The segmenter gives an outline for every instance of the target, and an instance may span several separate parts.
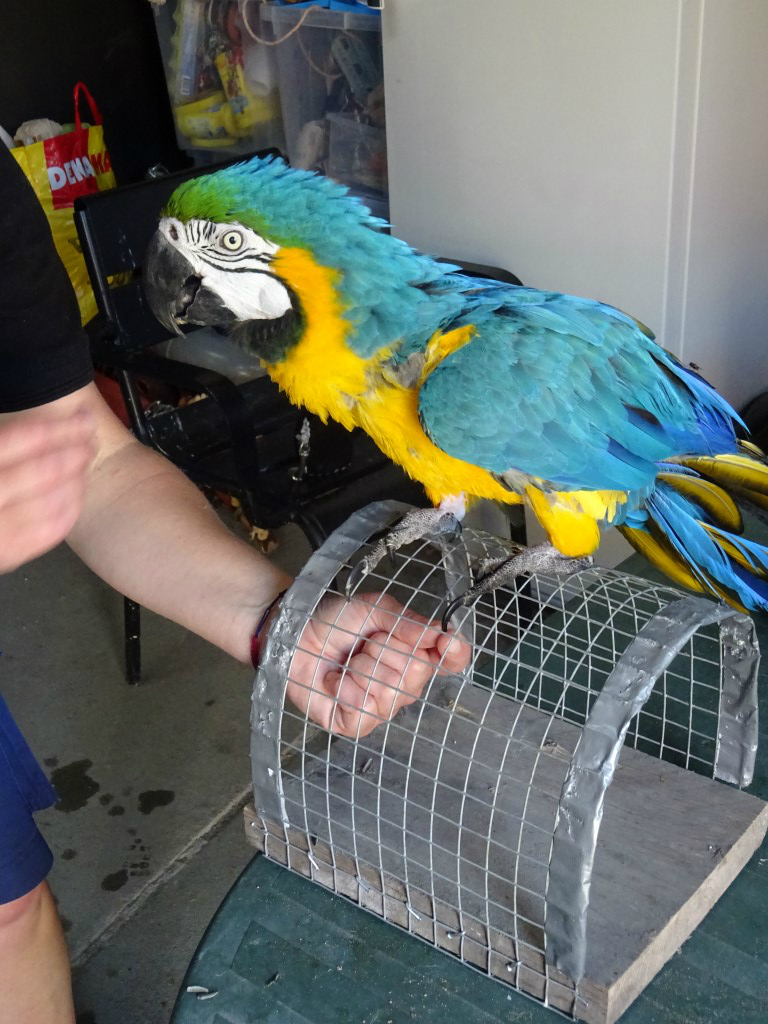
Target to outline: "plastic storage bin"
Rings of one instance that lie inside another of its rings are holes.
[[[293,166],[320,171],[351,187],[378,215],[387,216],[387,183],[381,23],[379,13],[291,7],[266,3],[261,6],[261,22],[266,37],[279,42],[273,48],[276,54],[280,99],[287,155]]]
[[[245,155],[269,147],[284,148],[277,72],[274,49],[259,42],[265,36],[259,15],[263,5],[251,3],[244,8],[245,24],[237,0],[172,0],[164,5],[153,5],[156,26],[176,128],[178,144],[199,163],[225,156]]]
[[[369,125],[344,115],[328,114],[329,127],[329,148],[327,172],[330,176],[357,189],[370,189],[383,194],[387,192],[386,138],[384,129]]]

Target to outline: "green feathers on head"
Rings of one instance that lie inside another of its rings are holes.
[[[270,157],[252,159],[185,182],[175,191],[163,213],[181,220],[202,219],[223,223],[238,222],[256,231],[265,238],[282,246],[313,247],[325,241],[329,217],[338,224],[342,235],[364,225],[366,230],[383,228],[384,222],[374,218],[360,202],[348,195],[345,188],[313,173],[289,168],[282,160]]]
[[[360,200],[350,194],[346,188],[315,173],[289,168],[281,159],[256,158],[183,183],[173,194],[162,214],[183,221],[197,219],[225,223],[240,223],[278,246],[308,249],[318,264],[339,271],[341,296],[346,318],[356,326],[349,344],[364,357],[404,337],[408,348],[419,348],[432,335],[445,311],[426,301],[423,287],[443,280],[447,269],[386,232],[387,223],[373,216]]]

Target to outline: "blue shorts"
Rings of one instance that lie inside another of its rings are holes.
[[[24,895],[46,878],[53,861],[51,851],[38,829],[33,817],[34,812],[50,807],[58,799],[55,791],[35,759],[4,702],[0,696],[0,904],[7,903]]]

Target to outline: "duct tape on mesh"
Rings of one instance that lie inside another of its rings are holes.
[[[748,616],[728,612],[724,609],[724,617],[721,623],[722,657],[722,686],[718,740],[715,767],[715,778],[742,786],[751,784],[758,741],[758,709],[757,686],[760,658],[754,623]]]
[[[672,603],[651,618],[633,640],[615,666],[593,706],[575,750],[562,791],[554,835],[547,890],[546,943],[547,961],[578,983],[584,973],[590,883],[606,790],[611,783],[630,722],[649,698],[655,683],[696,631],[712,623],[720,624],[723,668],[715,778],[743,786],[751,781],[757,744],[757,678],[759,655],[752,620],[727,607],[690,595]]]

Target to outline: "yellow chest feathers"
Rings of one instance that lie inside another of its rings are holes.
[[[276,255],[273,265],[276,274],[289,285],[300,301],[304,320],[304,330],[301,338],[280,363],[267,365],[268,372],[295,404],[302,405],[325,420],[330,416],[350,429],[357,424],[352,411],[357,398],[368,388],[368,363],[351,350],[346,343],[351,324],[344,319],[337,289],[338,273],[317,264],[307,252],[301,249],[283,248]]]
[[[325,420],[330,416],[348,428],[362,427],[391,459],[424,485],[428,495],[435,503],[447,496],[463,492],[470,496],[494,498],[505,502],[519,500],[483,470],[449,456],[434,445],[424,433],[418,418],[418,387],[405,387],[383,376],[382,369],[391,352],[381,350],[374,359],[364,359],[354,353],[346,343],[350,324],[344,318],[336,287],[338,275],[334,271],[317,265],[305,250],[283,248],[277,255],[273,265],[277,274],[286,281],[301,301],[304,320],[304,334],[282,362],[266,366],[269,373],[294,403],[302,405]],[[437,336],[428,345],[421,379],[443,358],[468,340],[471,330],[467,328]]]

